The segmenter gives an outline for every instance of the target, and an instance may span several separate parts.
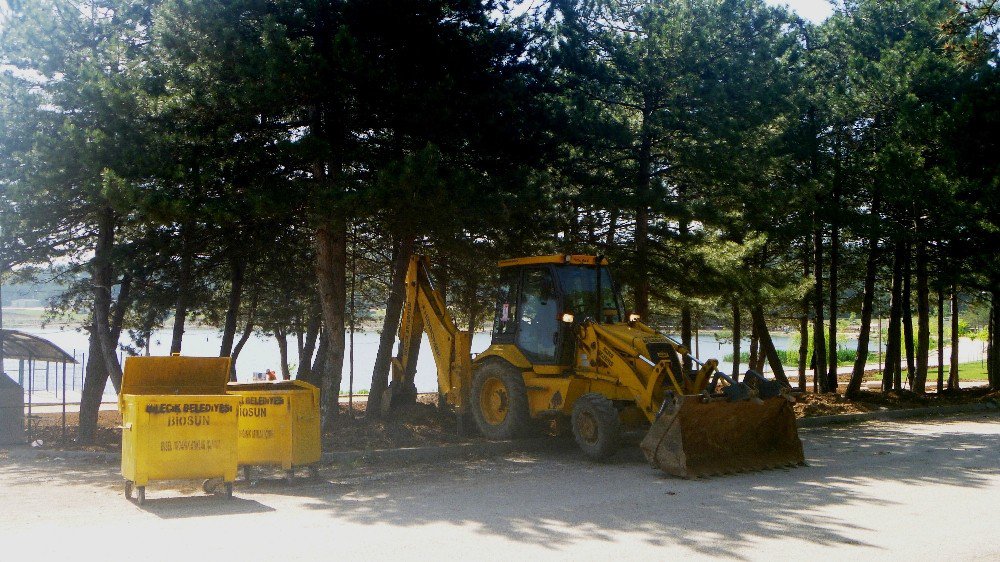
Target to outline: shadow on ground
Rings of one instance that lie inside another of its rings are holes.
[[[649,545],[677,545],[703,555],[738,558],[760,540],[790,536],[818,545],[852,545],[876,551],[879,547],[856,540],[867,529],[856,522],[823,514],[830,507],[849,506],[857,510],[895,504],[867,493],[871,486],[929,484],[986,489],[995,485],[1000,457],[1000,426],[994,413],[951,420],[870,424],[802,430],[809,467],[698,480],[671,479],[648,467],[635,449],[622,452],[611,463],[590,464],[574,451],[516,455],[501,459],[447,462],[410,466],[368,466],[325,469],[321,481],[302,480],[290,486],[267,478],[253,486],[238,484],[236,496],[245,495],[260,501],[230,502],[217,498],[188,497],[152,502],[149,510],[161,517],[225,514],[229,502],[240,513],[268,510],[269,496],[296,496],[308,508],[335,520],[406,527],[440,524],[462,526],[480,533],[555,550],[582,540],[613,540],[626,533],[638,533]],[[24,481],[45,478],[53,485],[86,483],[120,491],[117,467],[58,464],[0,460],[0,471],[23,475]],[[973,422],[958,426],[954,421]]]

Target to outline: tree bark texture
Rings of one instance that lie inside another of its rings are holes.
[[[287,333],[283,330],[275,330],[274,336],[278,346],[279,351],[280,369],[282,380],[286,380],[290,378],[290,374],[288,360],[288,348]]]
[[[751,309],[752,318],[760,341],[761,351],[760,355],[766,357],[775,379],[783,384],[787,387],[791,386],[784,372],[783,366],[768,330],[762,308],[760,306],[756,306]]]
[[[885,363],[883,373],[883,390],[887,391],[901,388],[901,360],[902,356],[901,339],[901,318],[903,308],[901,302],[902,294],[904,247],[902,242],[896,242],[894,249],[893,270],[891,286],[889,324],[887,332]]]
[[[838,278],[839,256],[839,227],[835,219],[831,227],[831,235],[829,277],[829,319],[828,334],[829,346],[827,380],[827,391],[834,392],[838,389],[838,342],[837,337],[838,301],[839,297]],[[834,214],[839,208],[839,194],[835,186],[834,195]]]
[[[815,362],[814,373],[820,392],[824,393],[833,391],[829,385],[829,380],[825,375],[827,368],[827,363],[824,318],[823,262],[823,237],[822,230],[817,223],[813,232],[813,257],[814,297],[813,340],[814,358]]]
[[[190,299],[190,287],[192,278],[193,258],[193,251],[190,239],[191,235],[191,227],[186,225],[181,227],[181,247],[180,264],[178,274],[178,284],[170,353],[173,354],[181,352],[183,336],[185,331],[186,318]]]
[[[324,407],[324,426],[332,423],[339,413],[339,394],[342,376],[345,345],[347,243],[346,223],[342,220],[334,218],[323,222],[315,231],[317,285],[320,297],[323,319],[323,327],[328,339],[328,344],[321,382],[322,399]]]
[[[912,302],[912,267],[911,263],[912,257],[912,247],[907,243],[904,264],[902,296],[901,300],[903,308],[902,313],[903,329],[904,331],[903,336],[906,364],[907,379],[912,390],[915,371],[915,359]]]
[[[951,292],[951,343],[950,362],[948,386],[948,390],[958,390],[960,386],[959,381],[958,369],[959,361],[959,308],[958,291],[957,286],[953,284]],[[996,298],[996,292],[994,292],[991,307],[994,315],[998,304]],[[995,357],[991,353],[987,359]]]
[[[733,327],[732,337],[733,339],[733,363],[732,376],[737,378],[740,374],[741,355],[741,321],[740,306],[735,301],[732,305]]]
[[[296,379],[308,380],[314,357],[316,350],[317,342],[322,322],[322,312],[318,300],[313,303],[309,310],[309,316],[307,323],[304,343],[302,347],[296,374]]]
[[[82,392],[79,431],[79,438],[85,442],[93,439],[96,428],[99,406],[109,377],[118,392],[121,386],[122,371],[116,354],[117,342],[117,334],[113,334],[111,312],[113,276],[111,257],[114,245],[115,231],[115,212],[109,207],[105,207],[99,212],[97,228],[97,240],[94,256],[91,262],[91,276],[94,294],[88,363]]]
[[[692,316],[690,307],[686,305],[681,308],[681,343],[688,351],[689,355],[694,355],[694,350],[692,343]],[[693,364],[689,356],[686,356],[683,361],[683,367],[684,373],[690,373],[693,368]]]
[[[386,311],[373,370],[366,416],[371,416],[373,420],[381,415],[383,394],[388,387],[390,375],[393,348],[397,338],[402,309],[405,298],[405,278],[414,247],[414,240],[410,237],[402,237],[398,243],[393,261],[391,284],[386,304]]]
[[[918,318],[916,355],[916,371],[912,383],[911,389],[920,394],[925,393],[929,369],[929,343],[930,329],[929,306],[929,291],[926,244],[922,241],[918,243],[916,254],[917,307]]]
[[[863,294],[860,331],[856,351],[856,357],[846,394],[850,398],[857,396],[862,382],[869,352],[869,343],[878,263],[878,238],[873,234],[868,240],[868,253],[866,261]],[[877,211],[873,211],[873,215],[877,215]]]
[[[1000,335],[1000,290],[996,286],[996,281],[994,281],[994,287],[991,293],[990,318],[988,324],[987,371],[990,388],[995,389],[1000,389],[1000,343],[998,339]],[[957,296],[953,296],[954,317],[957,318]],[[957,320],[953,320],[953,329],[957,334]],[[957,358],[957,351],[952,351],[953,358]],[[957,373],[955,376],[957,389]]]
[[[230,258],[230,291],[219,357],[230,357],[232,354],[242,297],[245,266],[242,260],[234,256]]]
[[[636,311],[644,321],[648,321],[649,307],[649,265],[648,248],[649,208],[648,204],[652,159],[652,141],[649,129],[649,112],[644,110],[641,117],[640,132],[640,139],[637,156],[636,187],[635,191],[637,207],[636,212],[635,242],[636,258],[636,276],[634,291],[634,296]]]
[[[937,392],[940,393],[944,391],[944,292],[943,287],[939,286],[938,289],[937,316],[938,362]]]

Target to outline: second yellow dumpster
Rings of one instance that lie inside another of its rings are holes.
[[[237,409],[239,398],[224,393],[229,376],[230,358],[170,357],[128,357],[125,362],[119,406],[123,421],[122,440],[122,473],[125,479],[125,494],[130,497],[135,486],[139,504],[145,502],[145,485],[152,480],[207,479],[216,478],[225,482],[225,496],[230,497],[237,470]]]
[[[316,465],[321,459],[319,389],[313,385],[300,381],[286,381],[251,383],[229,383],[228,392],[239,397],[238,416],[239,431],[237,448],[239,464],[247,469],[254,466],[277,466],[286,471],[286,477],[290,480],[296,467],[309,466],[314,474]]]

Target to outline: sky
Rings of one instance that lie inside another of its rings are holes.
[[[802,18],[810,21],[814,23],[820,23],[832,13],[832,7],[828,0],[766,0],[767,3],[774,5],[786,5],[799,14]]]

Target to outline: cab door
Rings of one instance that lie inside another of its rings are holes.
[[[549,267],[526,267],[522,273],[520,297],[517,308],[518,320],[515,344],[532,363],[547,364],[557,364],[560,358],[561,328],[561,308],[554,278]]]

